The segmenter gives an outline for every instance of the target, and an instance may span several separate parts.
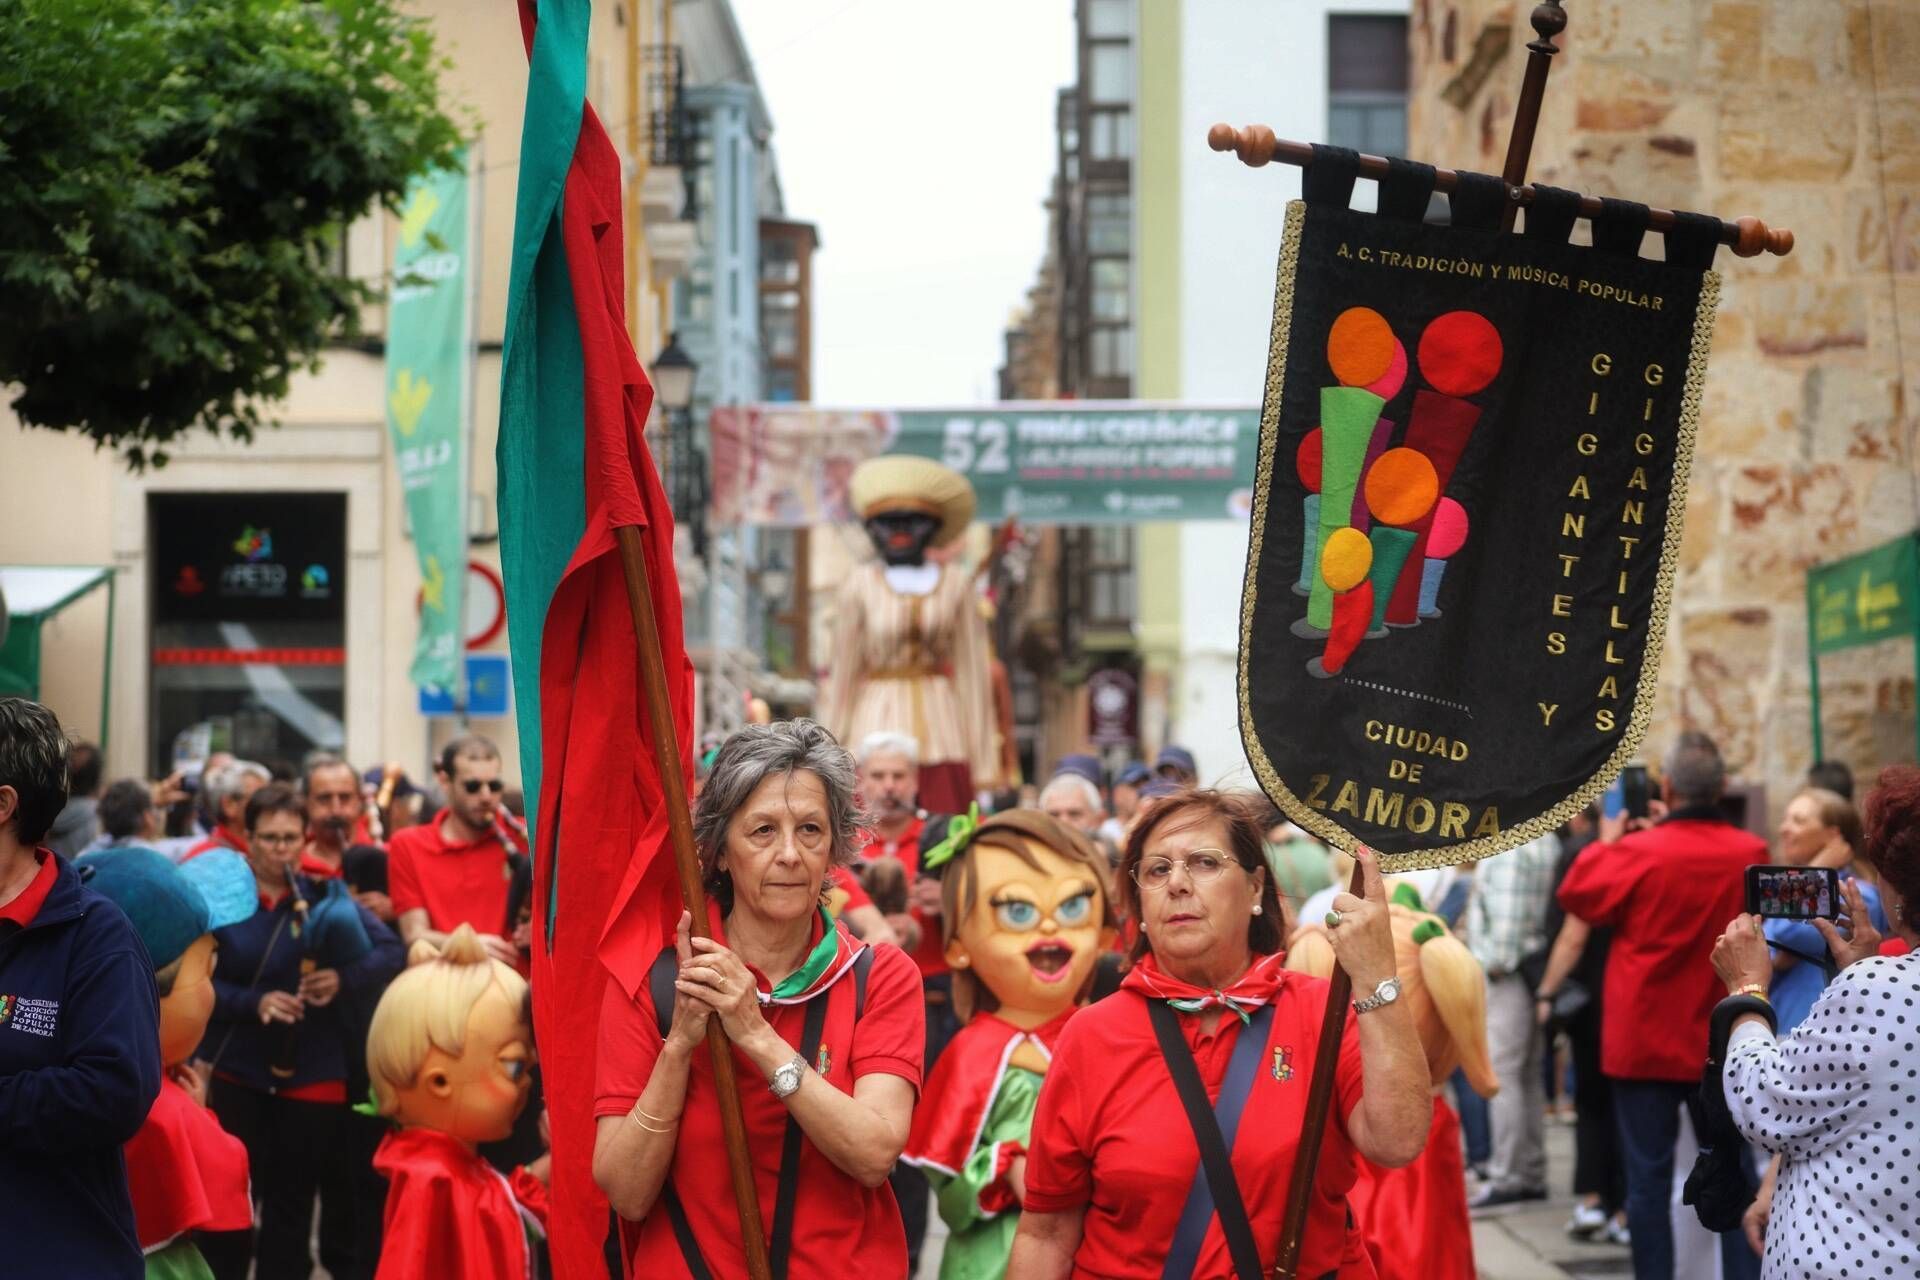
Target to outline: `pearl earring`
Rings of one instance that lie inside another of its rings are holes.
[[[1256,916],[1263,914],[1263,908],[1261,904],[1257,902],[1252,906],[1252,914]]]

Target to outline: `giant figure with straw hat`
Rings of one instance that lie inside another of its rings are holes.
[[[823,720],[843,743],[857,743],[876,731],[911,733],[920,747],[919,803],[931,812],[964,812],[978,789],[993,785],[997,775],[989,643],[970,570],[928,555],[956,545],[974,516],[976,495],[964,476],[930,459],[894,454],[864,462],[853,475],[850,494],[879,558],[854,570],[839,592],[832,675]]]

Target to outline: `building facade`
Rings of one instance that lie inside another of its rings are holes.
[[[1552,67],[1529,177],[1556,186],[1729,217],[1751,214],[1796,233],[1790,257],[1718,255],[1723,284],[1691,480],[1681,561],[1648,756],[1655,760],[1678,728],[1699,727],[1717,738],[1730,764],[1779,813],[1812,762],[1804,571],[1911,531],[1920,520],[1914,438],[1920,423],[1920,276],[1920,5],[1907,0],[1817,4],[1619,2],[1574,8]],[[1499,172],[1531,32],[1523,6],[1459,0],[1418,5],[1413,22],[1410,150],[1430,162]],[[1821,697],[1828,757],[1847,761],[1863,779],[1882,762],[1911,759],[1915,705],[1913,644],[1892,641],[1822,658]]]
[[[43,698],[82,735],[109,706],[111,775],[165,773],[179,738],[289,763],[315,745],[343,750],[360,765],[394,760],[419,777],[437,745],[464,727],[457,717],[424,715],[408,676],[421,584],[385,419],[384,307],[366,313],[363,342],[330,348],[318,373],[298,377],[273,422],[248,446],[201,437],[175,450],[169,466],[134,475],[75,436],[23,429],[0,408],[0,471],[35,481],[14,487],[0,541],[0,564],[87,564],[112,568],[118,588],[110,627],[102,592],[55,616],[43,628]],[[750,66],[724,0],[632,0],[594,8],[587,90],[628,174],[625,225],[628,324],[641,359],[651,362],[678,325],[698,352],[707,403],[759,399],[764,376],[756,299],[759,213],[779,209],[764,109],[737,68]],[[469,604],[470,650],[505,655],[506,635],[498,620],[494,445],[527,54],[516,21],[476,21],[465,3],[417,0],[450,64],[443,80],[455,106],[473,120],[477,356],[472,397]],[[707,577],[689,555],[681,565],[689,616],[741,645],[746,594],[702,596]],[[384,214],[360,221],[346,235],[343,270],[371,280],[387,275],[396,228]],[[498,740],[514,773],[518,746],[511,713],[469,717],[465,726]],[[186,561],[216,564],[220,584],[180,574]],[[658,412],[649,434],[663,463],[673,454]],[[711,299],[730,290],[744,305],[715,309]],[[720,559],[727,571],[750,562],[733,551]]]

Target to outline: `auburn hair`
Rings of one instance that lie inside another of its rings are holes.
[[[1904,902],[1920,908],[1920,768],[1910,764],[1888,765],[1879,775],[1875,787],[1865,798],[1865,854],[1880,878],[1897,892]]]
[[[1265,798],[1248,793],[1190,787],[1154,801],[1130,832],[1119,870],[1118,887],[1126,917],[1136,922],[1143,920],[1139,888],[1134,876],[1155,833],[1170,826],[1179,829],[1217,820],[1227,832],[1227,851],[1249,874],[1264,873],[1260,900],[1262,912],[1249,918],[1248,945],[1256,956],[1281,952],[1288,932],[1285,909],[1265,853]],[[1139,928],[1129,953],[1129,964],[1136,963],[1152,949],[1143,926]]]

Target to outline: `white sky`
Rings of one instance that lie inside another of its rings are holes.
[[[1072,0],[974,0],[961,6],[913,0],[733,0],[773,120],[774,142],[788,216],[817,223],[823,246],[814,265],[814,400],[837,406],[904,406],[992,401],[1007,321],[1032,283],[1046,244],[1044,201],[1054,169],[1054,106],[1056,90],[1074,80]]]

